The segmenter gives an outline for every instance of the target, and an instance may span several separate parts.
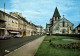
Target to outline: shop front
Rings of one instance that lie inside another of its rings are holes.
[[[19,31],[8,30],[9,34],[10,35],[14,35],[12,36],[19,34]]]
[[[5,29],[1,28],[0,29],[0,36],[3,36],[5,33]]]

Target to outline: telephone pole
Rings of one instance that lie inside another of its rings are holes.
[[[4,1],[4,13],[5,11],[5,0]]]

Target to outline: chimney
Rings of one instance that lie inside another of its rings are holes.
[[[8,13],[11,15],[12,15],[12,12]]]
[[[19,13],[19,16],[22,16],[22,13]]]
[[[18,15],[18,12],[14,13],[17,15]]]

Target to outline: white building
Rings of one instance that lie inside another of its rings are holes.
[[[43,27],[40,25],[38,25],[37,28],[37,33],[38,35],[42,35],[43,33],[42,34]]]
[[[50,24],[46,24],[46,33],[49,34],[71,34],[73,29],[74,24],[73,24],[64,17],[64,14],[62,20],[61,17],[58,11],[57,6],[54,12],[53,16],[50,20]]]

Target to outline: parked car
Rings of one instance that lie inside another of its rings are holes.
[[[3,35],[5,36],[0,36],[0,39],[9,39],[13,36],[7,35]]]
[[[24,36],[20,35],[16,35],[13,37],[18,38],[19,36],[19,38]]]

